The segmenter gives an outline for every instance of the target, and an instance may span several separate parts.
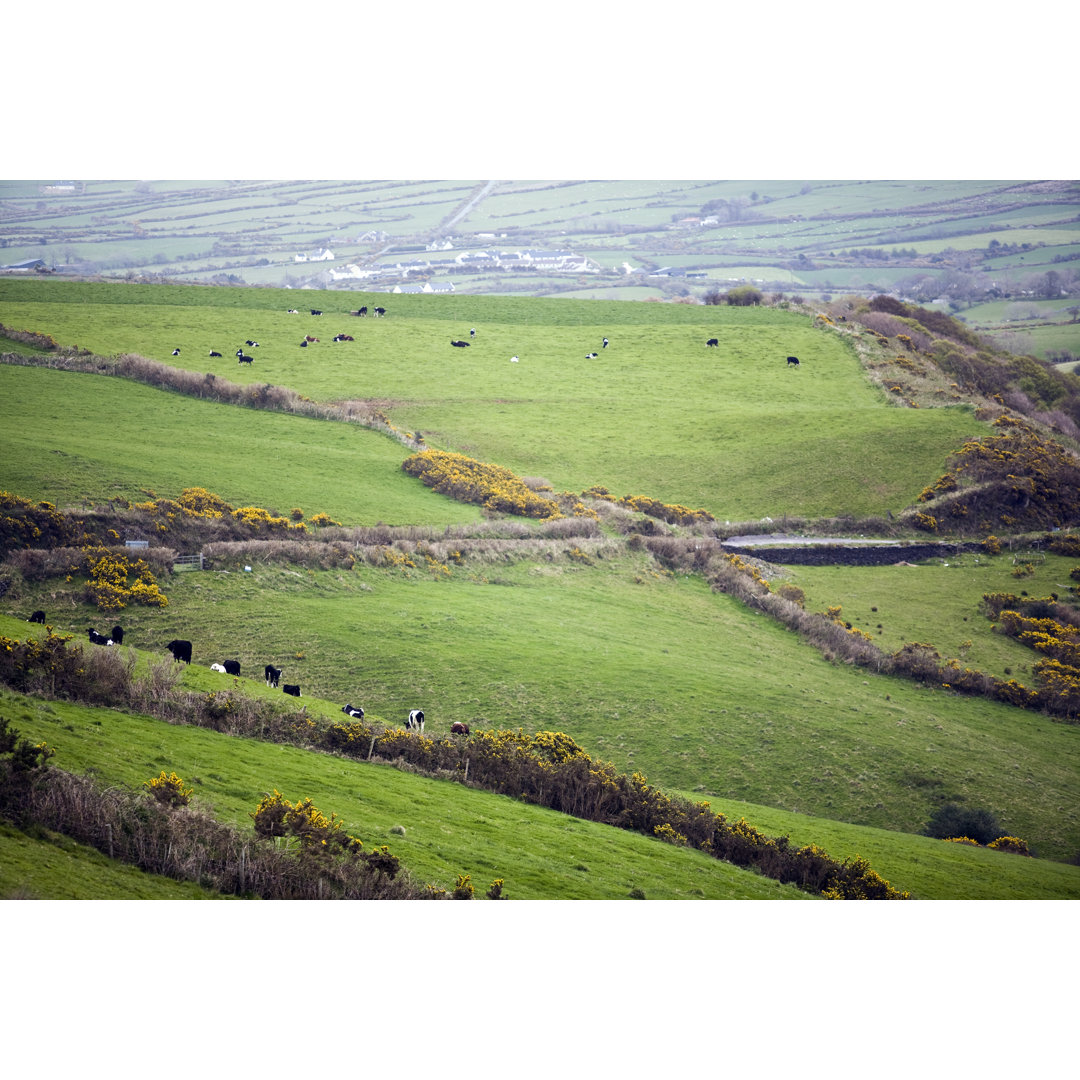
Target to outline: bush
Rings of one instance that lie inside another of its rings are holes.
[[[991,813],[985,809],[967,808],[954,804],[946,804],[935,811],[924,830],[923,835],[941,839],[960,838],[970,838],[985,846],[998,837],[1003,835],[1003,831]]]

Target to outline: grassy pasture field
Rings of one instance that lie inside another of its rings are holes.
[[[391,767],[240,739],[117,711],[58,702],[42,702],[0,689],[0,709],[26,737],[55,747],[54,766],[76,772],[92,772],[101,783],[132,789],[162,771],[177,772],[195,791],[195,804],[242,830],[262,795],[276,789],[290,799],[309,798],[326,813],[335,812],[367,846],[387,844],[416,878],[447,888],[459,873],[469,873],[479,893],[496,877],[502,877],[510,899],[623,899],[636,887],[649,899],[809,899],[806,894],[698,853],[489,793],[418,776]],[[711,806],[734,820],[745,818],[771,836],[789,835],[797,845],[814,843],[843,860],[862,854],[893,886],[911,892],[914,899],[1072,899],[1080,895],[1080,868],[1040,859],[1026,859],[915,836],[790,813],[736,800],[710,799]],[[55,866],[58,857],[49,846],[43,863],[26,852],[26,839],[0,832],[0,889],[16,888],[32,895],[95,896],[117,888],[133,898],[160,895],[190,898],[201,894],[143,873],[130,882],[99,877],[120,872],[98,854],[81,853],[90,865],[81,870]],[[307,699],[317,715],[329,704]],[[527,843],[506,843],[507,836],[527,836]]]
[[[658,574],[643,557],[595,557],[587,566],[570,554],[571,542],[548,558],[499,557],[493,564],[455,566],[450,576],[362,567],[327,572],[260,566],[177,576],[166,584],[169,607],[124,612],[126,639],[158,652],[176,635],[194,641],[194,666],[185,675],[206,691],[226,684],[207,670],[211,663],[240,659],[244,691],[262,697],[262,665],[273,662],[313,697],[359,704],[377,721],[400,725],[411,708],[424,707],[431,730],[445,733],[456,719],[477,727],[565,731],[593,753],[624,771],[642,771],[654,784],[708,798],[732,798],[882,828],[918,832],[942,802],[984,805],[1015,835],[1021,835],[1047,857],[1069,859],[1080,847],[1078,729],[1036,714],[826,662],[797,636],[710,589],[696,576]],[[23,597],[22,608],[45,608],[55,626],[82,639],[96,612],[79,601],[81,585],[50,582]],[[944,582],[918,599],[921,605],[950,604]]]
[[[236,382],[282,385],[323,402],[352,398],[378,401],[396,426],[423,434],[429,445],[496,462],[522,475],[546,477],[558,490],[580,491],[595,484],[706,510],[723,521],[782,515],[880,514],[910,505],[925,484],[941,473],[946,454],[984,427],[965,406],[930,410],[897,409],[863,379],[854,352],[835,335],[815,328],[808,318],[779,310],[496,298],[391,297],[385,319],[349,317],[338,294],[305,293],[301,316],[286,313],[301,302],[295,293],[270,290],[98,285],[0,281],[0,323],[16,329],[32,329],[101,354],[133,352],[192,371],[210,371]],[[250,338],[260,341],[251,366],[235,363],[235,350]],[[449,346],[475,326],[478,334],[467,350]],[[377,303],[383,298],[352,294],[349,303]],[[321,338],[317,345],[298,347],[306,333]],[[336,333],[350,333],[355,342],[332,343]],[[804,361],[797,370],[786,365],[790,353]],[[715,335],[719,348],[704,346]],[[211,348],[224,356],[211,362]]]
[[[446,499],[403,474],[400,465],[406,452],[399,442],[369,429],[350,424],[269,413],[193,399],[130,382],[95,375],[1,365],[0,370],[0,425],[6,462],[2,471],[7,490],[66,506],[118,496],[144,502],[149,491],[173,499],[184,487],[205,486],[236,506],[258,504],[287,517],[293,508],[356,523],[418,523],[440,525],[479,520],[480,509]]]
[[[234,565],[166,580],[167,609],[128,608],[120,617],[133,643],[157,654],[174,635],[192,638],[197,652],[184,681],[200,690],[229,686],[208,664],[237,656],[245,693],[272,694],[253,674],[272,661],[302,686],[313,713],[339,719],[341,702],[362,703],[371,718],[396,724],[419,705],[437,733],[459,718],[478,726],[567,731],[593,755],[695,798],[770,807],[803,826],[807,815],[888,833],[912,847],[899,862],[916,881],[925,838],[911,837],[946,800],[986,808],[1046,859],[1070,859],[1080,850],[1076,729],[1041,716],[825,662],[810,645],[689,575],[673,575],[616,541],[551,544],[543,553],[467,556],[449,575],[357,568],[326,571],[257,563],[251,574]],[[708,509],[718,517],[875,512],[903,507],[943,470],[946,455],[968,435],[987,430],[967,408],[900,410],[869,386],[847,342],[788,311],[478,297],[378,297],[390,310],[385,320],[308,316],[310,306],[344,312],[333,293],[0,281],[0,322],[107,353],[136,352],[195,371],[208,370],[179,331],[257,338],[255,371],[226,363],[220,374],[234,381],[272,381],[328,402],[358,396],[381,402],[393,421],[440,445],[578,490],[595,483]],[[402,445],[370,430],[195,401],[104,376],[0,365],[0,486],[26,497],[94,501],[122,490],[175,497],[184,486],[202,485],[235,503],[323,511],[348,524],[477,522],[479,511],[435,495],[401,473]],[[863,608],[879,606],[883,645],[929,637],[949,656],[954,645],[990,668],[1028,664],[978,623],[976,592],[985,580],[1011,579],[1004,555],[957,578],[931,563],[908,571],[930,585],[901,594],[901,577],[831,579],[800,568],[785,572],[806,590],[811,610],[837,603],[867,631]],[[0,632],[25,637],[26,611],[43,606],[55,627],[78,636],[104,617],[81,601],[81,583],[53,579],[0,601]],[[1018,895],[981,852],[962,852],[982,884],[923,887],[922,895]],[[1044,573],[1068,580],[1066,566],[1048,561],[1023,587],[1040,592]],[[288,355],[282,345],[308,331],[324,338],[320,345]],[[341,330],[357,336],[352,354],[324,340]],[[790,372],[781,361],[792,341],[805,366]],[[479,334],[469,350],[448,347],[473,325]],[[1072,895],[1060,885],[1024,895]],[[705,336],[719,336],[722,349],[705,349]]]

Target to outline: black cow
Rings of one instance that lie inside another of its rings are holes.
[[[454,722],[451,726],[451,734],[461,734],[468,735],[470,731],[468,724],[461,722]]]
[[[309,343],[306,339],[300,343],[300,347],[308,347]]]
[[[424,730],[424,713],[420,710],[411,710],[406,721],[406,728],[410,730],[417,730],[422,733]]]
[[[364,709],[361,707],[355,707],[350,704],[347,704],[342,707],[342,711],[352,718],[359,719],[363,719],[364,715]]]
[[[316,316],[320,316],[324,313],[320,310],[311,309],[311,315]]]
[[[240,676],[240,663],[236,660],[224,660],[223,665],[226,674],[236,676]]]
[[[298,698],[301,697],[300,685],[285,684],[281,687],[284,693]]]
[[[238,355],[238,364],[249,364],[253,363],[253,358],[243,354],[241,351]]]
[[[791,366],[799,366],[800,362],[798,358],[794,356],[787,356],[787,364]]]
[[[123,628],[119,625],[115,625],[110,632],[110,635],[114,643],[118,645],[122,644],[124,636]]]
[[[174,662],[183,662],[189,664],[191,663],[192,649],[192,644],[189,640],[175,639],[166,644],[166,649],[171,652],[174,657]]]
[[[90,642],[99,645],[110,646],[114,643],[111,639],[99,633],[91,627],[88,632]]]
[[[40,610],[35,610],[28,619],[28,622],[44,624],[46,616],[44,611]]]
[[[454,347],[469,347],[470,343],[466,341],[460,340],[451,340],[451,345]]]
[[[718,338],[711,338],[707,340],[706,345],[709,347],[718,347]]]
[[[283,671],[269,664],[264,667],[264,673],[267,686],[278,688],[280,678]]]

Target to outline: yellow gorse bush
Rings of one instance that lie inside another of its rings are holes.
[[[183,780],[174,772],[167,774],[163,769],[158,777],[146,781],[142,784],[158,802],[171,806],[187,805],[193,792],[192,788],[185,788]]]
[[[561,517],[557,503],[534,493],[519,476],[500,466],[480,462],[460,454],[428,449],[411,456],[402,463],[402,469],[440,493],[464,502],[481,505],[487,510],[546,520]]]

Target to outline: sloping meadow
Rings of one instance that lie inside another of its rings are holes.
[[[77,345],[94,353],[134,352],[165,363],[239,382],[288,388],[317,401],[374,401],[398,428],[423,435],[428,445],[497,463],[523,476],[544,476],[559,490],[605,485],[619,495],[642,494],[671,503],[705,508],[722,521],[790,514],[882,513],[907,507],[963,438],[986,430],[966,408],[919,410],[894,408],[863,378],[852,349],[806,316],[778,309],[479,297],[396,296],[306,291],[301,309],[295,291],[0,281],[0,323],[49,334],[63,346]],[[349,311],[377,304],[387,306],[386,317],[357,319]],[[108,429],[123,440],[129,417],[110,415]],[[237,347],[254,357],[251,366],[236,363]],[[222,423],[207,419],[205,437]],[[467,340],[468,348],[452,348],[450,340]],[[785,363],[790,354],[801,358],[797,368]],[[333,342],[343,332],[355,340]]]

